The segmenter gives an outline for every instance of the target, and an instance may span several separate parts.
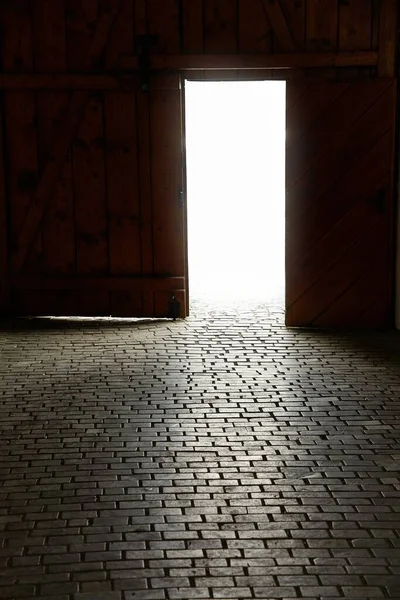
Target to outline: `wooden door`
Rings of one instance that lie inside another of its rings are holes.
[[[328,82],[320,83],[290,82],[287,87],[287,195],[286,218],[286,323],[290,326],[342,327],[384,327],[393,325],[393,212],[394,196],[393,185],[395,113],[395,82],[376,80],[350,83]]]
[[[35,55],[35,71],[30,77],[14,75],[15,89],[9,86],[3,97],[4,118],[3,145],[6,160],[6,212],[9,225],[7,293],[1,289],[2,311],[22,315],[107,315],[133,317],[165,317],[175,314],[179,302],[181,318],[187,314],[185,212],[180,191],[183,187],[182,94],[179,75],[152,75],[148,92],[142,91],[139,73],[120,72],[115,68],[121,55],[134,53],[132,3],[111,0],[103,5],[90,3],[86,12],[79,7],[66,13],[56,2],[37,2],[33,8],[36,29],[43,26],[34,38],[25,32],[22,45],[20,22],[25,13],[9,2],[2,17],[6,22],[7,39],[4,44],[3,70],[7,73],[31,72],[32,66],[27,56]]]

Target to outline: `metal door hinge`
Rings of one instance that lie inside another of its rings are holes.
[[[178,189],[178,195],[180,207],[183,208],[185,207],[185,195],[184,190],[182,186],[181,185]]]

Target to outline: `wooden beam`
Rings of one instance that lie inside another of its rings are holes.
[[[77,91],[72,95],[67,115],[57,135],[51,159],[47,162],[37,189],[33,196],[29,209],[18,238],[17,249],[11,260],[12,273],[20,272],[50,200],[62,166],[84,112],[89,96],[89,92],[83,91]],[[111,34],[122,0],[116,0],[113,7],[103,14],[94,33],[87,57],[86,64],[88,69],[100,58]]]
[[[273,32],[279,44],[281,50],[285,51],[292,52],[296,49],[292,34],[289,28],[280,4],[279,0],[261,0],[265,11],[271,24]]]
[[[51,278],[41,279],[37,277],[31,277],[17,276],[12,279],[12,284],[14,289],[30,291],[37,290],[47,290],[60,291],[64,290],[73,291],[146,291],[176,291],[185,289],[185,277],[79,277]]]
[[[6,193],[5,186],[5,175],[4,170],[5,150],[3,132],[3,127],[2,116],[0,112],[0,311],[3,311],[7,309],[9,301],[9,271],[8,258],[7,217]]]
[[[379,77],[385,77],[394,78],[396,74],[398,35],[397,29],[399,8],[398,7],[398,0],[381,0],[380,4],[379,23],[379,45],[378,68],[378,73]]]
[[[200,70],[269,69],[299,69],[329,67],[343,67],[376,66],[378,62],[378,53],[374,51],[361,51],[357,52],[325,53],[311,53],[263,54],[229,54],[155,55],[151,56],[151,69],[156,70],[166,70],[177,71]],[[137,58],[133,56],[122,58],[120,65],[121,70],[131,71],[137,69]]]
[[[378,62],[378,54],[375,50],[354,52],[328,53],[299,53],[264,55],[260,54],[250,54],[216,55],[204,54],[182,55],[153,55],[152,60],[152,68],[156,71],[163,70],[172,71],[231,70],[242,69],[247,70],[278,69],[299,69],[327,67],[345,67],[376,66]],[[140,79],[137,58],[132,56],[122,59],[122,72],[107,75],[87,74],[83,75],[57,74],[0,74],[0,90],[70,90],[77,91],[140,89]]]
[[[132,85],[139,86],[139,76],[134,76],[123,78],[118,78],[111,75],[80,75],[58,74],[0,74],[0,89],[15,90],[114,90],[123,88],[125,86]]]

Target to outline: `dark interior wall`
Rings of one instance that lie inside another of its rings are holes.
[[[396,64],[398,1],[385,0],[2,0],[0,7],[0,146],[2,153],[0,169],[0,309],[33,312],[147,315],[163,316],[171,289],[185,304],[185,253],[184,222],[176,204],[177,190],[181,184],[180,143],[180,101],[178,71],[196,78],[283,78],[299,81],[396,79]],[[143,36],[150,35],[150,94],[142,94],[142,87],[149,75],[140,58]],[[142,277],[158,278],[142,284]]]
[[[156,35],[157,39],[152,50],[155,54],[268,54],[295,52],[323,53],[332,52],[377,51],[379,76],[394,76],[394,64],[398,3],[394,0],[281,0],[207,0],[69,0],[3,0],[1,4],[2,64],[3,72],[86,72],[88,68],[86,60],[92,33],[99,19],[118,8],[120,15],[117,25],[118,33],[110,44],[106,59],[101,59],[89,67],[93,71],[114,68],[124,63],[124,59],[135,53],[135,37],[144,34]]]

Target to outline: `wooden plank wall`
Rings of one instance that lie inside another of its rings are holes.
[[[183,249],[179,245],[183,223],[177,214],[168,213],[170,220],[177,219],[178,231],[164,222],[165,210],[170,197],[176,198],[180,182],[170,177],[173,172],[180,173],[180,136],[173,154],[169,152],[168,130],[172,119],[180,132],[180,112],[179,83],[176,79],[171,90],[162,90],[164,82],[156,85],[159,89],[146,95],[135,89],[86,92],[55,89],[39,90],[9,89],[3,93],[5,127],[3,145],[8,175],[7,198],[2,190],[4,170],[0,169],[0,231],[9,234],[10,244],[5,244],[6,236],[2,234],[0,250],[1,271],[5,274],[11,260],[11,276],[23,278],[13,286],[11,300],[15,311],[66,314],[165,315],[169,294],[168,282],[155,292],[148,282],[142,291],[134,291],[128,280],[141,288],[139,277],[184,276]],[[146,31],[147,12],[156,14],[156,3],[113,0],[67,0],[64,4],[50,0],[19,0],[4,4],[0,13],[3,30],[2,72],[45,73],[95,72],[115,69],[118,58],[133,51],[135,34]],[[103,53],[88,65],[96,40],[108,23],[110,7],[120,9]],[[56,155],[60,161],[57,178],[46,185],[50,195],[48,204],[37,194]],[[7,288],[2,277],[1,304],[6,305]],[[64,137],[66,151],[61,155],[59,137]],[[91,278],[98,278],[100,288],[90,285]],[[77,281],[89,281],[80,291]],[[115,289],[109,287],[110,278],[116,279]],[[60,282],[71,281],[70,289]],[[33,242],[26,248],[33,231]],[[7,233],[7,217],[11,225]]]
[[[359,69],[312,69],[313,78],[395,78],[398,4],[395,0],[298,0],[189,0],[2,0],[0,7],[0,75],[31,75],[30,90],[21,84],[0,91],[2,163],[0,170],[0,310],[11,289],[15,306],[23,311],[27,293],[8,284],[6,267],[11,265],[10,278],[18,271],[32,279],[71,278],[71,289],[29,292],[30,307],[46,298],[50,313],[55,305],[66,313],[162,314],[161,304],[165,304],[165,290],[135,292],[120,285],[114,290],[77,289],[76,278],[104,277],[181,276],[183,272],[181,240],[183,224],[175,208],[165,217],[162,200],[178,183],[179,177],[165,157],[176,162],[181,148],[166,138],[165,121],[174,123],[179,132],[178,90],[147,94],[115,84],[113,89],[83,90],[72,81],[62,89],[57,83],[42,90],[36,82],[42,74],[78,76],[90,88],[95,76],[119,73],[124,60],[135,55],[135,36],[147,33],[157,35],[158,41],[152,52],[158,55],[268,55],[299,52],[318,54],[363,51],[378,51],[378,66]],[[236,72],[203,71],[198,77],[230,78],[266,76],[266,71]],[[304,71],[270,71],[268,77],[305,77]],[[40,223],[39,229],[28,249],[18,246],[22,230],[25,241]],[[168,230],[164,218],[172,219]],[[320,93],[330,94],[328,87]]]
[[[391,290],[393,259],[393,230],[392,187],[394,124],[393,107],[395,103],[396,84],[389,80],[345,83],[311,83],[306,92],[306,98],[314,98],[314,106],[318,103],[318,110],[310,120],[309,102],[303,102],[305,95],[298,96],[298,84],[292,82],[287,85],[288,106],[288,121],[292,133],[288,139],[287,153],[286,242],[286,288],[287,324],[299,326],[367,326],[372,323],[363,317],[379,299],[381,310],[374,315],[374,326],[390,326],[392,302]]]
[[[268,54],[305,51],[312,53],[379,50],[379,76],[394,76],[397,35],[397,21],[398,3],[394,0],[282,0],[237,0],[121,0],[121,16],[118,25],[118,36],[110,45],[108,52],[90,68],[92,72],[116,68],[118,56],[134,54],[134,35],[146,33],[157,35],[158,40],[152,51],[157,55],[196,54]],[[0,22],[3,32],[2,39],[3,71],[8,72],[48,72],[50,66],[52,72],[87,72],[86,59],[92,31],[102,12],[107,11],[111,0],[34,0],[2,0],[0,11]],[[50,58],[46,61],[34,58],[40,55],[40,36]],[[47,16],[42,25],[41,14]],[[11,21],[14,32],[10,31]]]

